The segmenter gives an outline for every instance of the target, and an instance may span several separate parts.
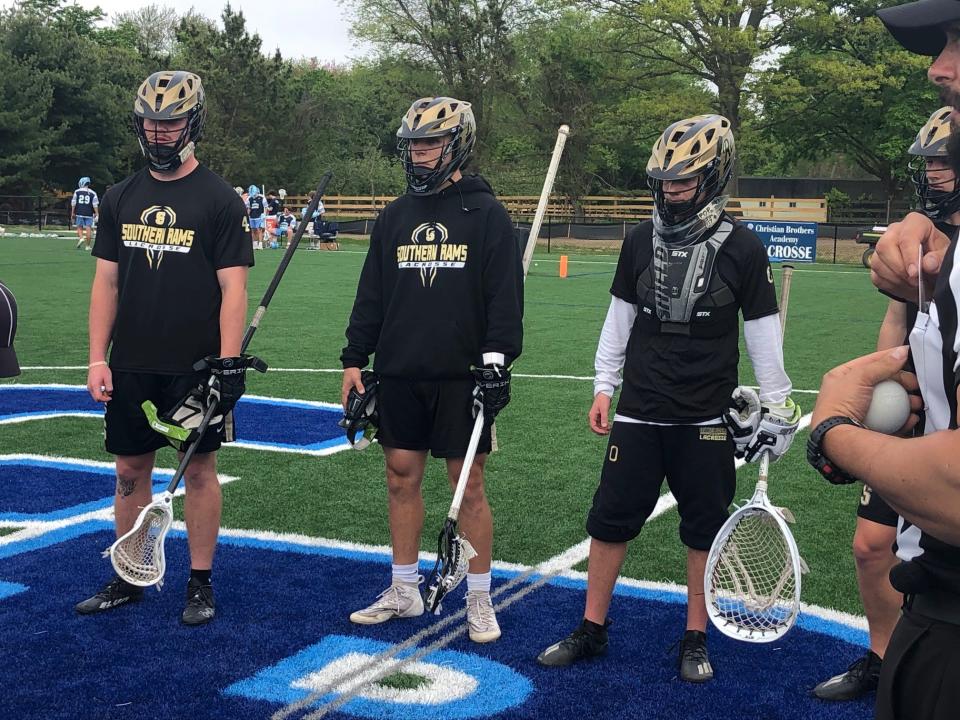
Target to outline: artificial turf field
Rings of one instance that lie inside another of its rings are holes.
[[[487,486],[495,520],[496,589],[537,563],[551,562],[501,594],[503,639],[489,646],[476,646],[461,635],[431,646],[464,623],[454,621],[399,653],[398,658],[430,646],[435,652],[409,662],[397,673],[386,661],[392,648],[445,617],[410,620],[372,628],[353,627],[345,618],[386,586],[388,534],[382,456],[378,449],[346,453],[334,427],[340,382],[338,358],[366,245],[345,241],[340,252],[297,252],[250,348],[275,370],[247,376],[250,399],[237,410],[242,445],[220,452],[219,471],[231,481],[224,486],[224,539],[215,570],[219,617],[205,629],[183,629],[177,622],[187,570],[183,537],[170,538],[167,585],[159,595],[150,589],[145,602],[92,618],[76,618],[71,607],[109,577],[109,563],[98,554],[110,541],[108,503],[113,490],[95,407],[75,386],[85,383],[87,300],[95,261],[66,239],[0,237],[0,279],[16,292],[21,314],[16,346],[21,365],[29,369],[13,381],[0,381],[0,618],[4,663],[0,684],[13,689],[10,717],[131,717],[144,709],[177,717],[569,717],[870,718],[869,701],[832,707],[806,698],[806,689],[856,658],[866,637],[855,620],[813,613],[783,641],[751,647],[709,634],[717,680],[701,688],[677,681],[671,644],[683,633],[683,598],[664,584],[686,582],[675,507],[650,522],[630,551],[614,607],[610,657],[582,668],[547,672],[535,666],[536,653],[574,628],[582,611],[584,518],[599,474],[605,443],[586,428],[596,341],[606,312],[616,255],[571,249],[570,278],[557,278],[557,254],[539,253],[526,284],[525,351],[514,368],[513,400],[497,421],[500,450],[488,460]],[[885,306],[862,267],[800,264],[793,280],[784,356],[799,405],[809,413],[822,374],[835,365],[872,350]],[[804,579],[803,600],[813,606],[860,615],[850,544],[859,487],[830,487],[806,466],[801,432],[789,454],[771,470],[771,497],[796,515],[794,534],[811,571]],[[450,500],[443,466],[432,460],[424,482],[427,512],[422,549],[430,553]],[[249,279],[251,307],[257,303],[281,257],[280,251],[262,251]],[[337,673],[364,672],[369,664],[381,676],[361,687],[337,687]],[[737,498],[750,497],[757,469],[742,468]],[[157,467],[174,468],[173,451],[162,451]],[[745,352],[741,382],[753,382]],[[444,611],[450,617],[463,606],[451,598]],[[561,571],[544,585],[532,586],[549,571]]]

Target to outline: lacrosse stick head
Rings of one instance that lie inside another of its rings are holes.
[[[428,610],[435,614],[439,614],[442,608],[442,601],[445,596],[459,585],[467,575],[470,560],[478,554],[468,540],[457,532],[457,522],[448,518],[439,536],[437,561],[428,581],[425,603]]]
[[[144,507],[132,529],[115,541],[105,554],[109,555],[112,564],[118,576],[129,584],[144,587],[155,585],[162,586],[165,570],[164,541],[173,521],[172,502],[172,495],[166,492],[162,498]]]
[[[731,515],[719,533],[709,553],[705,574],[705,599],[709,617],[718,630],[729,637],[748,642],[763,643],[775,641],[788,632],[795,623],[800,609],[801,567],[798,549],[783,517],[768,499],[763,487],[759,487],[751,501]]]

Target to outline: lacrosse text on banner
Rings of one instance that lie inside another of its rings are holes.
[[[812,263],[816,261],[816,246],[818,234],[818,224],[814,222],[770,221],[762,221],[743,219],[743,223],[762,240],[767,250],[768,257],[771,262],[791,261]]]

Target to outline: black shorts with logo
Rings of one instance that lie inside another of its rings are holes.
[[[876,491],[864,484],[857,511],[858,517],[889,527],[897,527],[899,516],[880,496]]]
[[[600,480],[586,524],[588,535],[604,542],[625,542],[635,538],[656,506],[664,478],[677,501],[681,519],[679,531],[682,542],[691,549],[707,551],[727,518],[736,487],[733,443],[724,425],[694,426],[685,425],[662,426],[616,421],[612,427]]]
[[[472,413],[472,394],[476,384],[473,379],[432,381],[414,381],[391,377],[380,377],[377,400],[380,422],[377,438],[383,447],[431,452],[435,458],[464,458],[474,424]],[[491,448],[491,432],[486,428],[480,438],[477,454],[489,453]]]
[[[174,407],[192,388],[206,379],[206,373],[190,373],[182,375],[169,375],[149,373],[113,371],[113,393],[106,406],[105,421],[105,449],[113,455],[134,456],[148,453],[169,445],[167,439],[150,427],[141,406],[144,401],[151,400],[161,415]],[[223,441],[224,422],[209,427],[200,442],[197,453],[207,453],[217,451]]]

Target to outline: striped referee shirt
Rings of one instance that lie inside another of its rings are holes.
[[[911,353],[925,405],[924,434],[957,429],[957,392],[960,385],[960,334],[958,330],[958,309],[960,303],[960,247],[956,234],[944,259],[929,307],[923,308],[923,297],[910,337]],[[906,563],[913,563],[924,571],[933,588],[960,593],[960,548],[940,541],[901,517],[898,522],[896,548],[897,556]]]

